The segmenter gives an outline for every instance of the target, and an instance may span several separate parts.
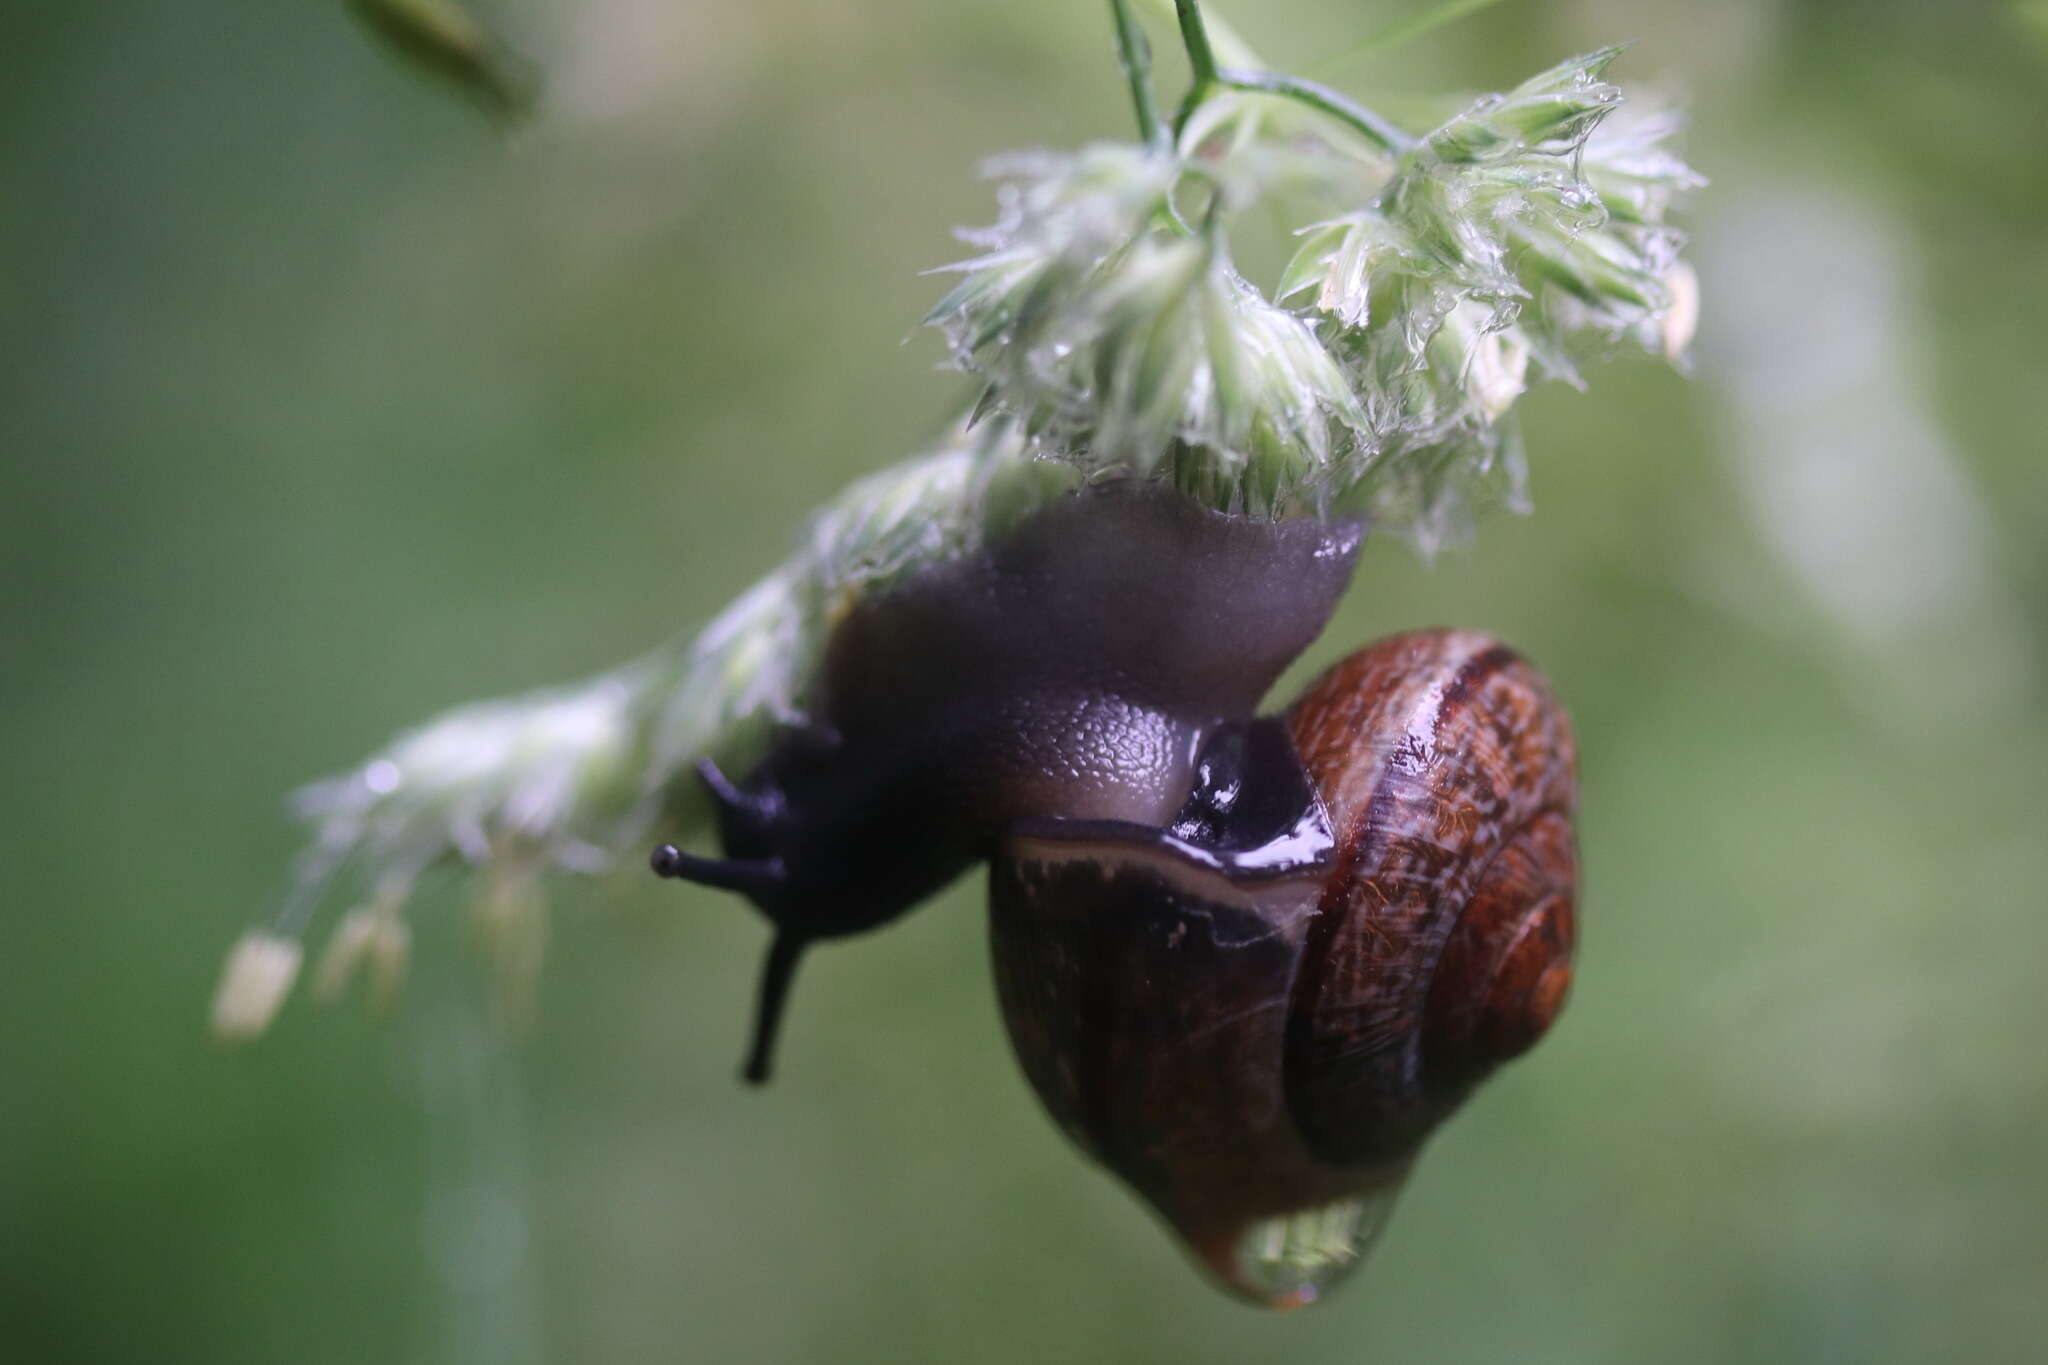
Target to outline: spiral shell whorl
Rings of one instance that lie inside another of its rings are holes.
[[[1575,867],[1570,820],[1576,797],[1576,756],[1568,719],[1540,675],[1500,642],[1476,632],[1431,630],[1390,637],[1346,659],[1316,682],[1289,713],[1292,736],[1327,810],[1341,856],[1325,887],[1294,987],[1286,1057],[1287,1099],[1308,1145],[1332,1163],[1349,1164],[1408,1154],[1492,1067],[1527,1049],[1555,1016],[1569,982]]]

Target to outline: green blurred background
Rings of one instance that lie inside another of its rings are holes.
[[[389,1026],[295,1000],[261,1045],[221,1054],[203,1033],[221,951],[280,890],[295,837],[279,798],[445,704],[585,674],[706,617],[771,561],[815,501],[932,435],[958,392],[913,324],[939,287],[915,273],[957,253],[946,228],[991,216],[974,162],[1005,147],[1125,136],[1129,121],[1100,2],[608,0],[487,7],[550,75],[540,117],[509,139],[375,50],[338,3],[10,5],[0,22],[0,896],[0,1359],[26,1361],[1625,1361],[2039,1359],[2048,1340],[2048,818],[2048,326],[2048,27],[2035,8],[1896,0],[1516,0],[1331,73],[1317,61],[1413,6],[1300,0],[1231,12],[1265,54],[1397,110],[1418,95],[1507,85],[1573,51],[1635,38],[1618,72],[1691,101],[1690,158],[1714,180],[1690,217],[1706,301],[1694,378],[1627,361],[1525,401],[1538,509],[1426,567],[1393,541],[1372,545],[1344,612],[1304,669],[1384,631],[1440,621],[1495,629],[1541,661],[1574,707],[1584,741],[1585,940],[1576,1001],[1550,1043],[1498,1078],[1435,1144],[1366,1273],[1312,1313],[1260,1316],[1209,1290],[1134,1200],[1066,1148],[1013,1067],[991,997],[976,881],[888,933],[814,955],[773,1087],[748,1094],[733,1079],[762,930],[730,905],[629,876],[562,889],[540,1023],[523,1041],[493,1034],[452,885],[422,901],[414,983]]]

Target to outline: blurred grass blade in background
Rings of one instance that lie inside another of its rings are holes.
[[[1367,56],[1385,51],[1440,27],[1497,4],[1501,0],[1447,0],[1443,3],[1423,7],[1412,13],[1393,20],[1342,52],[1319,63],[1315,68],[1318,72],[1326,73]]]
[[[530,114],[540,86],[534,67],[505,44],[501,38],[457,0],[347,0],[348,7],[383,44],[409,64],[505,120]]]

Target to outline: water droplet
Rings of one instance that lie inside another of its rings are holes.
[[[1240,1237],[1231,1255],[1239,1285],[1279,1309],[1307,1306],[1361,1265],[1388,1219],[1397,1190],[1390,1188],[1257,1222]]]

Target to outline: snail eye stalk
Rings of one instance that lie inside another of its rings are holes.
[[[655,848],[649,859],[652,870],[660,877],[680,880],[757,897],[780,890],[786,881],[785,869],[780,858],[733,860],[708,858],[687,853],[669,843]]]
[[[809,939],[786,931],[777,933],[764,960],[757,996],[754,1032],[742,1074],[745,1081],[753,1085],[763,1085],[770,1077],[776,1040],[791,984]]]
[[[784,804],[776,793],[748,791],[732,781],[711,759],[700,759],[695,766],[696,775],[721,812],[750,829],[764,830],[771,826],[782,813]]]
[[[784,928],[777,931],[765,959],[758,989],[753,1033],[742,1075],[749,1084],[760,1085],[770,1077],[775,1043],[791,984],[810,937]],[[656,875],[740,893],[761,902],[787,885],[786,871],[781,858],[747,859],[714,859],[686,853],[670,843],[653,849],[649,862]]]

